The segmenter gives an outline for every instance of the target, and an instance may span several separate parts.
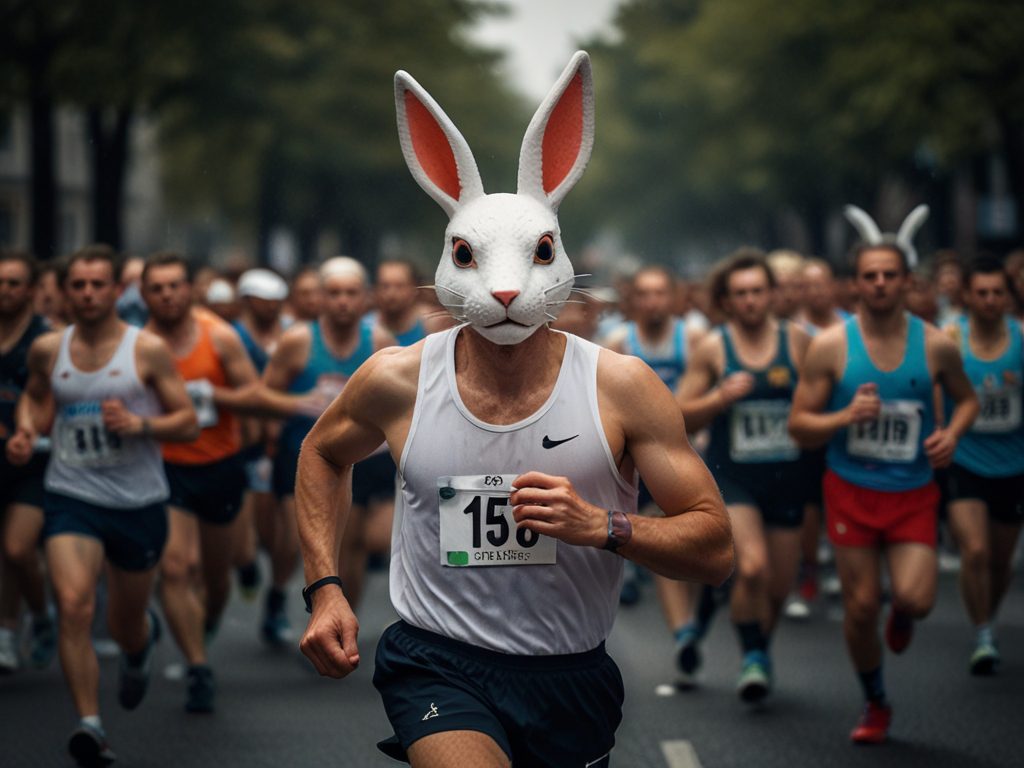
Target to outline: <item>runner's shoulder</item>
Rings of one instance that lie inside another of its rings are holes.
[[[395,401],[414,400],[417,389],[420,367],[425,339],[407,347],[389,346],[376,352],[359,367],[346,387],[345,394],[359,402],[368,398],[388,402]]]
[[[937,356],[942,360],[960,360],[959,347],[949,333],[930,323],[924,323],[926,353]]]
[[[53,330],[41,334],[34,339],[28,348],[27,359],[30,368],[47,365],[52,365],[59,350],[64,330]]]

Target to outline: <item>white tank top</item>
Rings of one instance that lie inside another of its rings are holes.
[[[500,652],[524,655],[573,654],[595,648],[610,633],[618,603],[623,561],[613,553],[589,546],[576,546],[517,530],[507,503],[511,480],[530,469],[569,478],[582,498],[598,506],[631,512],[636,510],[637,492],[617,471],[600,419],[597,403],[597,361],[600,347],[569,334],[558,379],[548,400],[536,413],[512,425],[490,425],[471,415],[458,393],[454,365],[455,341],[461,327],[426,337],[412,422],[400,464],[400,486],[392,548],[390,592],[397,613],[410,624],[455,639]]]
[[[118,509],[138,508],[168,499],[168,487],[158,443],[150,438],[117,436],[104,428],[101,409],[102,401],[112,398],[121,399],[128,410],[140,416],[153,417],[162,411],[154,392],[141,383],[136,367],[135,350],[139,328],[127,326],[120,343],[110,361],[100,369],[92,372],[81,371],[72,363],[69,350],[70,341],[75,328],[72,324],[63,332],[58,356],[51,375],[51,385],[56,408],[56,416],[52,432],[52,452],[45,478],[46,490],[104,507]]]

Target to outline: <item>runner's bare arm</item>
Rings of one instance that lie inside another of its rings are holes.
[[[854,410],[853,403],[845,408],[834,412],[825,411],[839,375],[840,357],[845,341],[845,331],[841,325],[826,330],[811,340],[802,364],[790,411],[789,430],[795,441],[804,449],[813,449],[825,445],[838,430],[854,423],[861,414],[860,410]]]
[[[214,401],[216,405],[240,412],[248,412],[256,406],[259,377],[236,331],[229,324],[214,324],[211,329],[212,340],[226,374],[227,386],[214,388]]]
[[[931,464],[938,469],[951,463],[958,441],[972,425],[980,410],[980,405],[976,394],[964,371],[958,347],[946,334],[930,326],[926,330],[926,351],[930,370],[934,371],[934,377],[954,402],[954,409],[945,427],[939,426],[941,422],[937,418],[935,431],[925,439],[923,446]]]
[[[368,455],[385,440],[385,429],[415,398],[415,371],[408,371],[409,351],[393,347],[376,354],[355,373],[344,390],[313,427],[303,443],[299,458],[295,492],[296,514],[307,585],[323,577],[338,574],[340,542],[351,508],[351,476],[353,464]],[[314,593],[312,617],[300,645],[301,649],[322,675],[339,678],[351,673],[359,663],[357,643],[358,623],[342,591],[329,586]],[[403,385],[410,377],[412,381],[411,392]]]
[[[287,393],[288,387],[304,368],[310,353],[312,338],[308,325],[302,324],[291,327],[283,333],[264,370],[261,382],[257,390],[257,411],[265,415],[287,417],[298,414],[304,397]]]
[[[731,526],[718,489],[708,470],[687,441],[684,419],[658,377],[639,359],[602,352],[598,372],[599,406],[613,456],[620,466],[636,466],[665,517],[651,518],[628,514],[632,529],[632,539],[616,551],[666,577],[721,584],[733,569]],[[529,529],[573,544],[603,547],[607,540],[608,511],[580,498],[566,478],[557,478],[530,471],[512,482],[517,489],[510,497],[516,521]]]
[[[38,435],[49,433],[53,424],[55,409],[50,382],[51,372],[60,343],[61,333],[55,332],[38,337],[31,345],[27,356],[28,380],[16,406],[15,419],[15,433],[7,440],[6,449],[8,460],[15,465],[23,465],[31,459],[35,440]]]
[[[721,412],[729,407],[731,401],[723,397],[722,389],[714,387],[720,376],[724,353],[720,333],[708,333],[695,348],[677,390],[676,398],[691,433],[704,429]]]
[[[154,390],[163,410],[161,415],[146,417],[129,412],[121,400],[108,400],[103,403],[103,416],[106,429],[122,435],[146,435],[163,442],[190,442],[198,438],[200,431],[195,411],[185,388],[184,381],[175,366],[171,352],[163,340],[151,333],[143,331],[139,334],[136,350],[136,358],[140,379]]]

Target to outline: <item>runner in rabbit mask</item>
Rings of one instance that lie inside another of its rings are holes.
[[[469,146],[430,96],[403,71],[395,77],[401,144],[415,179],[451,217],[436,278],[438,296],[465,323],[407,348],[386,350],[364,364],[306,438],[301,454],[296,496],[312,618],[300,646],[322,675],[342,678],[358,667],[357,624],[338,579],[337,542],[349,511],[347,485],[353,464],[385,440],[399,465],[400,487],[391,569],[391,596],[401,620],[384,631],[377,650],[374,677],[396,736],[380,745],[387,753],[418,766],[607,765],[621,715],[622,679],[603,647],[616,611],[624,557],[665,575],[721,583],[732,567],[730,527],[712,478],[686,440],[683,419],[668,390],[645,364],[545,327],[568,296],[574,275],[558,234],[557,207],[584,169],[593,142],[593,103],[589,58],[577,53],[527,129],[520,160],[519,193],[485,195]],[[636,517],[636,473],[643,476],[666,518]]]

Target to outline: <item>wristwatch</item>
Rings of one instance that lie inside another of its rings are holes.
[[[607,520],[607,540],[603,548],[612,552],[616,552],[618,548],[625,545],[630,541],[632,534],[632,525],[626,513],[609,509]]]

